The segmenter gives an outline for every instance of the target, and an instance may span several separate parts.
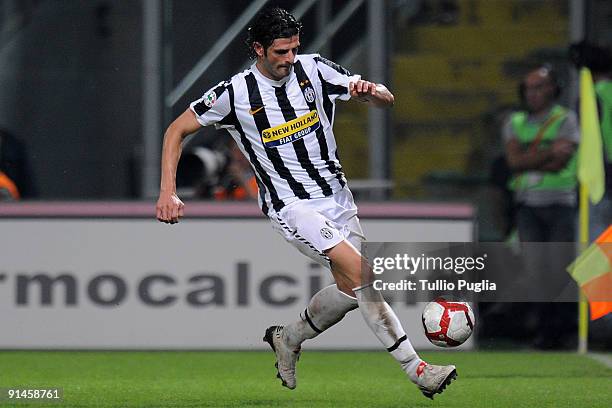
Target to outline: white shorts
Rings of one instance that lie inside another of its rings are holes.
[[[294,201],[283,208],[277,213],[270,209],[270,218],[273,228],[301,252],[310,258],[326,267],[330,267],[329,259],[324,252],[346,239],[358,250],[361,251],[361,244],[365,239],[357,214],[357,208],[354,202],[352,194],[347,186],[329,197]]]

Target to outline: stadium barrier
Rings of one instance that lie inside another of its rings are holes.
[[[261,338],[267,325],[294,320],[314,292],[331,282],[330,273],[299,253],[270,228],[269,222],[252,203],[187,203],[185,220],[176,225],[170,226],[156,222],[152,203],[25,203],[0,205],[0,309],[2,317],[1,349],[260,349],[266,347]],[[475,234],[475,209],[466,204],[361,203],[360,212],[363,227],[369,240],[393,242],[471,242]],[[310,349],[379,349],[378,342],[365,326],[359,313],[353,311],[344,321],[309,344]],[[422,331],[420,315],[422,305],[398,300],[392,303],[416,348],[431,348]],[[471,339],[462,348],[472,348]]]

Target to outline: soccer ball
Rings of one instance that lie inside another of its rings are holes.
[[[461,345],[469,338],[473,331],[475,321],[473,312],[470,306],[467,302],[455,302],[447,301],[441,297],[425,305],[422,316],[422,320],[426,336],[431,343],[440,347],[455,347]]]

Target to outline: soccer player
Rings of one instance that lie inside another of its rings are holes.
[[[306,308],[295,321],[285,326],[272,326],[266,330],[264,340],[269,343],[276,355],[277,376],[288,389],[296,388],[295,369],[303,341],[315,337],[341,320],[348,311],[358,308],[368,326],[409,377],[428,398],[442,391],[456,375],[455,365],[439,366],[428,364],[418,357],[393,310],[371,286],[372,273],[359,251],[365,238],[357,216],[357,210],[340,165],[332,128],[336,100],[355,99],[381,108],[393,106],[395,96],[383,85],[367,81],[317,54],[299,55],[301,23],[285,10],[275,8],[261,11],[248,31],[247,45],[252,56],[256,61],[250,68],[215,86],[197,100],[169,126],[165,134],[162,156],[161,190],[156,208],[158,221],[174,224],[184,213],[184,205],[176,194],[175,176],[183,139],[203,126],[213,125],[227,129],[253,167],[259,187],[259,205],[275,230],[302,253],[330,269],[336,284],[324,288],[315,294]]]

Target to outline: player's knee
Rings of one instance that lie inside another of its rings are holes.
[[[338,282],[337,283],[337,287],[339,291],[351,298],[356,299],[356,292],[353,290],[362,286],[361,281],[357,280],[348,280],[350,281]],[[356,303],[354,307],[357,307]]]
[[[362,285],[362,278],[360,274],[361,273],[355,273],[353,272],[349,274],[348,275],[346,280],[347,284],[345,285],[349,286],[350,291],[352,292],[352,289],[359,287]],[[346,290],[342,291],[348,294]]]
[[[332,272],[333,274],[339,289],[340,290],[350,296],[354,296],[352,289],[363,285],[364,281],[364,274],[368,271],[362,270],[363,264],[359,255],[355,256],[340,256],[336,253],[330,253],[330,258],[332,261]]]

